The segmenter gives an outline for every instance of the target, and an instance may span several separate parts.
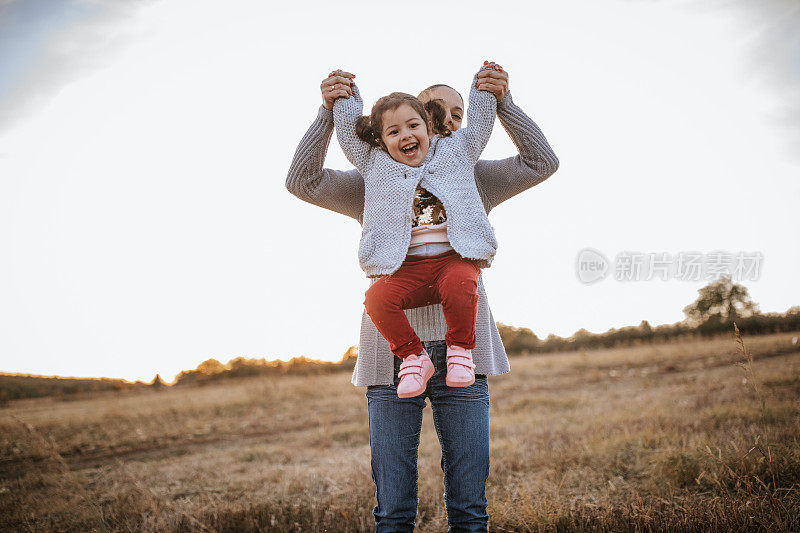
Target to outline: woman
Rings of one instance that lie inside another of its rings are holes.
[[[488,304],[481,276],[478,287],[479,299],[476,326],[476,345],[473,351],[476,378],[472,386],[456,388],[446,386],[446,346],[444,338],[447,327],[440,304],[405,311],[410,323],[421,339],[434,364],[435,372],[425,393],[417,397],[401,399],[397,396],[399,359],[391,354],[388,343],[379,333],[365,312],[362,317],[358,357],[352,379],[354,385],[367,387],[372,476],[375,483],[377,504],[373,511],[377,530],[413,531],[417,507],[417,458],[425,396],[430,399],[434,422],[442,449],[446,509],[450,528],[461,531],[487,531],[485,486],[489,471],[489,399],[486,375],[502,374],[511,370]],[[508,88],[508,74],[501,69],[487,69],[479,74],[478,89],[494,93],[497,98],[497,116],[519,151],[518,156],[496,161],[479,161],[475,167],[475,180],[486,212],[511,197],[543,181],[558,169],[558,160],[538,127],[512,100]],[[357,170],[339,171],[322,168],[333,130],[333,103],[336,98],[350,98],[352,74],[338,70],[330,74],[320,85],[323,102],[317,116],[297,148],[286,182],[287,189],[300,199],[354,218],[362,224],[364,209],[364,180]],[[464,103],[458,92],[446,85],[436,85],[424,90],[418,97],[424,102],[439,99],[446,109],[445,123],[454,132],[461,127]],[[414,255],[435,255],[444,252],[441,244],[414,247]]]

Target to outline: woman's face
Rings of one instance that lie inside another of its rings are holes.
[[[464,113],[464,104],[458,93],[453,89],[449,87],[437,87],[428,93],[430,100],[441,100],[445,109],[446,113],[444,125],[454,132],[461,128]]]

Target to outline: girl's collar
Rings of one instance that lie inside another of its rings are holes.
[[[425,158],[424,163],[429,162],[433,158],[437,144],[441,138],[441,136],[437,134],[430,141],[429,148]]]

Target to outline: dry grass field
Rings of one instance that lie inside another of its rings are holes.
[[[745,338],[753,362],[748,362],[732,336],[710,340],[512,359],[512,374],[490,378],[492,467],[488,487],[491,531],[800,531],[800,342],[791,342],[797,333]],[[45,399],[15,401],[0,409],[0,531],[370,531],[375,490],[370,477],[365,391],[351,386],[347,372],[323,376],[243,379],[205,386],[130,393],[103,393],[91,398],[68,401]],[[439,447],[427,408],[420,453],[419,531],[434,532],[447,530],[442,494]]]

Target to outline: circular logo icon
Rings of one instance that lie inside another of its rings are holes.
[[[590,248],[585,248],[578,253],[576,260],[576,273],[578,278],[582,283],[589,284],[594,283],[605,278],[609,270],[609,260],[600,252]]]

